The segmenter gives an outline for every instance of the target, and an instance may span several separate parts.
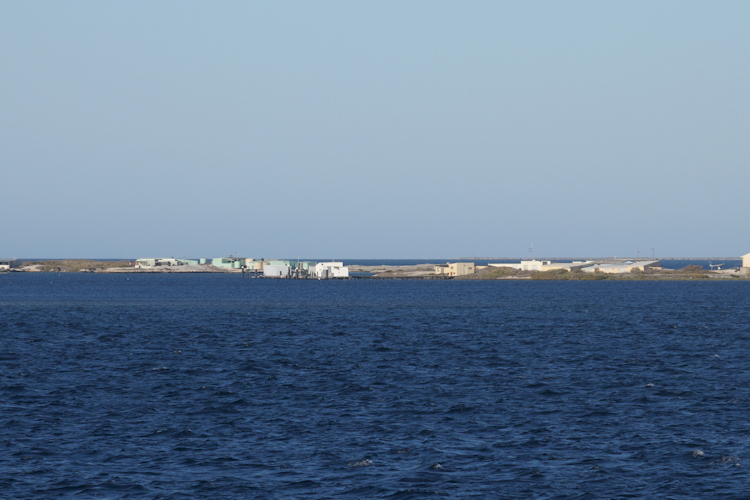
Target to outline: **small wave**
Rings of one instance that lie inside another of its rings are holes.
[[[24,385],[22,384],[18,384],[16,385],[12,385],[3,387],[1,390],[6,392],[10,392],[14,393],[21,392],[25,391],[28,388]]]
[[[450,496],[447,492],[438,491],[434,490],[416,489],[406,489],[400,490],[386,498],[399,499],[403,498],[405,499],[420,498],[428,496]]]
[[[311,480],[305,480],[289,483],[285,486],[288,488],[303,489],[307,489],[316,488],[321,486],[321,484],[315,481]]]
[[[544,390],[539,392],[538,394],[542,396],[560,396],[565,394],[566,393],[556,391],[552,389],[546,389]]]
[[[365,459],[363,460],[349,463],[346,467],[353,468],[360,467],[364,467],[372,465],[373,461],[369,459]]]
[[[476,410],[476,408],[463,404],[459,404],[451,407],[447,412],[448,413],[459,413],[470,412]]]
[[[606,410],[601,409],[589,413],[586,417],[604,417],[615,416],[616,414]]]
[[[687,454],[692,458],[705,459],[711,459],[708,463],[709,465],[714,464],[740,465],[740,458],[732,455],[728,455],[710,456],[703,451],[697,448]]]
[[[738,465],[740,460],[738,457],[733,456],[729,455],[725,456],[723,455],[711,463],[733,464]]]

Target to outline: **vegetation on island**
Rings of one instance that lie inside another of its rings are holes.
[[[531,277],[532,272],[519,270],[507,267],[499,267],[489,266],[479,269],[477,269],[474,274],[454,277],[453,279],[466,280],[516,279],[527,279]]]
[[[100,261],[80,259],[67,259],[63,260],[24,261],[22,265],[23,268],[34,268],[35,270],[47,272],[74,272],[89,271],[93,272],[106,269],[114,268],[133,267],[134,262],[129,260],[111,261]]]
[[[543,280],[616,280],[620,281],[649,280],[676,280],[707,279],[712,277],[708,271],[703,269],[702,266],[688,266],[679,270],[650,270],[642,271],[638,269],[633,269],[630,273],[620,274],[611,274],[600,272],[587,273],[579,270],[573,271],[562,269],[533,273],[530,279]]]
[[[603,280],[616,281],[665,280],[685,280],[726,279],[726,277],[714,274],[698,265],[690,265],[678,270],[649,270],[643,271],[636,269],[626,274],[611,274],[600,272],[585,272],[578,270],[557,269],[546,271],[525,271],[507,267],[497,267],[491,266],[478,269],[473,275],[459,276],[452,279],[465,280],[521,279],[543,280],[601,281]]]

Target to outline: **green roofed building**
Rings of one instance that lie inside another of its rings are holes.
[[[310,270],[314,269],[314,268],[317,263],[316,262],[308,261],[299,261],[301,262],[296,262],[293,264],[293,268],[296,269],[306,270]]]
[[[232,256],[226,258],[212,258],[211,264],[216,267],[240,269],[245,265],[245,258],[236,258]]]
[[[275,266],[287,266],[291,267],[292,266],[292,262],[288,260],[266,260],[264,265]]]

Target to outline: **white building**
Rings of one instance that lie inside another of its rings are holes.
[[[629,261],[594,264],[583,268],[582,271],[589,273],[599,272],[611,274],[620,274],[633,272],[634,270],[643,271],[647,269],[661,267],[660,261],[656,260],[650,261]]]
[[[569,269],[572,267],[580,267],[579,264],[584,264],[583,262],[565,263],[554,263],[548,260],[535,260],[521,260],[520,263],[490,263],[489,266],[496,267],[508,267],[514,269],[526,271],[540,271],[564,268],[565,269]]]
[[[264,265],[263,268],[263,277],[280,278],[289,278],[291,274],[291,266],[285,265]]]
[[[594,261],[575,261],[568,263],[557,263],[548,261],[548,263],[543,265],[542,268],[543,271],[549,271],[559,269],[564,269],[569,271],[578,270],[588,267],[594,264]]]
[[[551,271],[559,269],[564,269],[569,271],[580,270],[586,272],[624,273],[628,273],[635,269],[642,271],[648,268],[658,267],[662,264],[658,260],[646,261],[619,261],[597,262],[590,260],[584,261],[562,262],[554,262],[547,260],[523,260],[519,263],[490,263],[489,266],[498,267],[507,267],[518,270],[529,271]]]
[[[13,268],[20,267],[20,261],[16,259],[4,259],[0,258],[0,270],[9,270]]]
[[[322,262],[315,265],[311,270],[311,277],[320,279],[339,278],[344,278],[349,277],[348,267],[344,267],[343,262]]]
[[[436,265],[434,269],[435,273],[438,274],[450,276],[458,276],[471,275],[475,273],[475,264],[472,262],[458,262],[456,263],[448,263],[440,265]]]

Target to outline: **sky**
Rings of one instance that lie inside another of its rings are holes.
[[[750,2],[631,1],[627,2],[431,1],[207,2],[3,1],[0,10],[0,256],[24,258],[108,258],[244,256],[258,258],[395,258],[526,257],[532,244],[535,256],[737,256],[750,252],[747,218],[750,182]]]

